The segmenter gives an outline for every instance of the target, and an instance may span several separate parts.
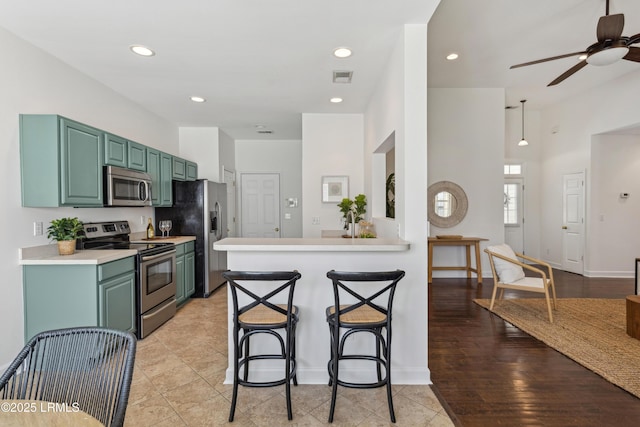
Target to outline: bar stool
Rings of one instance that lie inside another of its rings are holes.
[[[328,364],[329,384],[333,388],[328,423],[333,422],[338,385],[351,388],[374,388],[386,386],[388,403],[391,422],[396,423],[391,391],[391,340],[392,336],[391,321],[392,306],[396,286],[406,273],[400,270],[384,272],[338,272],[333,270],[327,273],[327,277],[333,281],[334,305],[326,308],[326,318],[329,325],[331,340],[331,356]],[[376,362],[377,382],[362,383],[350,382],[339,379],[339,364],[340,360],[362,360]],[[345,354],[344,349],[348,338],[360,332],[371,333],[375,338],[375,355],[365,354]],[[341,294],[357,301],[351,304],[341,304],[340,299]],[[380,298],[379,304],[373,301]],[[382,366],[384,370],[384,378],[382,374]],[[344,331],[341,338],[341,330]]]
[[[298,307],[293,305],[295,283],[302,275],[296,271],[260,272],[226,271],[223,275],[230,285],[233,305],[233,337],[234,341],[233,356],[234,370],[233,393],[229,418],[229,422],[233,421],[237,401],[238,385],[253,387],[270,387],[285,384],[288,418],[292,419],[290,387],[291,380],[297,386],[295,350],[295,331],[298,320]],[[265,382],[249,381],[249,361],[267,359],[285,360],[284,378]],[[274,336],[280,346],[280,353],[250,355],[250,337],[259,334]],[[284,291],[288,291],[287,304],[277,304],[269,300]],[[270,291],[261,296],[254,291],[259,281],[266,286],[270,281]],[[256,282],[250,290],[246,288],[251,282]],[[238,290],[243,301],[239,307]],[[240,374],[240,368],[243,368],[242,378]],[[280,328],[283,333],[279,333]]]

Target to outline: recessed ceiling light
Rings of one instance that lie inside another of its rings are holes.
[[[458,59],[459,55],[456,53],[449,53],[451,54],[447,55],[446,59],[452,61],[450,60],[454,60]]]
[[[344,47],[340,47],[335,49],[333,53],[335,57],[342,58],[346,58],[352,55],[352,52],[350,48]]]
[[[339,97],[334,97],[330,99],[330,102],[333,103],[339,103],[343,102],[343,99]]]
[[[206,102],[206,99],[202,97],[196,96],[191,96],[190,98],[193,102],[200,103]]]
[[[131,45],[130,48],[131,51],[141,56],[149,57],[155,55],[155,52],[149,48],[141,45]]]

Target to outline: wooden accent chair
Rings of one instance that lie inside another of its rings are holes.
[[[497,290],[500,289],[500,293],[497,299],[502,299],[504,294],[505,289],[542,293],[545,295],[548,311],[549,321],[553,323],[552,305],[549,295],[549,289],[551,289],[553,308],[556,309],[556,295],[552,269],[549,264],[541,260],[518,253],[514,252],[511,247],[505,244],[486,247],[485,251],[488,255],[494,280],[494,286],[490,306],[490,310],[492,310],[495,302]],[[536,277],[525,277],[524,269],[536,273]],[[536,266],[524,263],[525,260],[535,264]],[[546,271],[538,267],[538,265],[546,269]]]

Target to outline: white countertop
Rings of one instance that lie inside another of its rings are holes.
[[[406,251],[410,249],[410,243],[400,239],[372,238],[371,239],[357,238],[353,239],[349,238],[226,238],[214,243],[214,250],[227,251],[311,251],[334,252],[363,252]]]
[[[137,255],[137,251],[130,249],[98,250],[76,250],[75,254],[62,256],[58,254],[58,249],[57,244],[39,246],[23,248],[19,249],[19,265],[74,265],[91,264],[96,265],[105,263],[128,257]],[[152,242],[181,244],[196,240],[196,236],[171,236],[164,238],[154,238]],[[150,243],[150,240],[144,240],[144,236],[136,239],[132,238],[132,242]]]
[[[58,254],[58,248],[56,244],[24,248],[19,249],[19,265],[74,265],[91,264],[96,265],[105,263],[128,257],[137,255],[137,251],[128,249],[108,250],[77,250],[74,254],[62,256]]]

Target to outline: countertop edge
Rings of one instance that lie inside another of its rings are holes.
[[[263,239],[241,238],[227,238],[213,244],[215,250],[232,252],[235,251],[283,252],[298,251],[335,252],[387,252],[408,251],[410,248],[410,242],[399,239],[356,239],[334,238],[267,238]]]

